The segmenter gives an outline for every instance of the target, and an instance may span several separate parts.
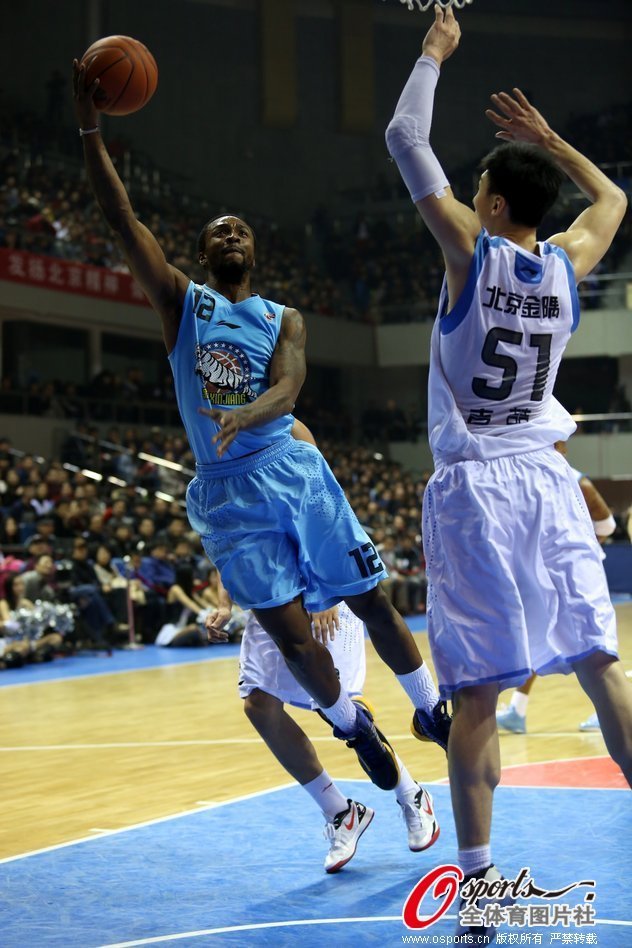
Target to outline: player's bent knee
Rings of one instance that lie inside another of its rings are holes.
[[[243,704],[244,712],[251,723],[256,726],[256,723],[264,719],[269,720],[271,716],[276,712],[277,706],[282,707],[281,702],[272,696],[258,689],[254,689],[246,697]]]

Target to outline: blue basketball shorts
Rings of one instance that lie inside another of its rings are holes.
[[[233,600],[245,609],[264,609],[286,604],[301,594],[307,611],[319,611],[329,608],[348,596],[358,595],[375,587],[387,574],[379,556],[322,455],[314,446],[289,437],[255,454],[238,459],[209,465],[199,465],[187,491],[187,511],[192,528],[199,534],[207,556],[218,568],[225,587]]]

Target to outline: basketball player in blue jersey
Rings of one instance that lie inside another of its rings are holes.
[[[239,694],[244,700],[245,714],[279,762],[316,802],[326,820],[325,835],[330,844],[324,865],[326,873],[336,873],[354,857],[359,840],[373,820],[374,811],[360,802],[345,798],[336,784],[324,769],[308,736],[285,709],[284,704],[315,710],[314,702],[291,674],[274,642],[261,626],[254,614],[250,611],[241,644],[239,668]],[[311,614],[313,633],[330,652],[342,687],[359,703],[367,707],[362,695],[366,670],[363,624],[344,602],[324,612]],[[409,848],[415,852],[425,851],[437,841],[440,831],[430,794],[413,779],[398,756],[399,780],[393,790],[407,828]],[[220,579],[218,609],[206,616],[206,628],[210,642],[225,642],[229,638],[224,630],[231,616],[232,603]],[[313,434],[296,418],[292,427],[293,438],[316,445]]]
[[[576,479],[553,442],[567,439],[576,426],[552,393],[560,358],[580,316],[576,286],[606,253],[626,211],[626,196],[593,164],[558,136],[519,90],[491,96],[495,108],[486,112],[504,143],[485,158],[473,209],[457,201],[429,142],[435,88],[442,64],[458,46],[460,31],[452,11],[435,5],[435,19],[387,130],[386,141],[421,216],[443,251],[446,273],[431,342],[429,385],[429,433],[436,468],[424,495],[423,530],[428,577],[428,630],[442,697],[452,698],[454,716],[448,748],[450,783],[461,867],[466,879],[499,877],[489,853],[493,794],[501,771],[496,716],[498,691],[524,681],[531,673],[574,672],[596,708],[609,752],[632,783],[632,691],[617,656],[616,624],[594,531]],[[590,205],[565,232],[539,243],[535,232],[566,174],[584,194]],[[462,926],[457,931],[492,939],[495,931]]]
[[[196,475],[187,492],[188,516],[233,600],[254,614],[279,648],[294,676],[334,725],[334,734],[354,748],[371,779],[384,790],[395,787],[399,778],[396,756],[386,741],[381,740],[369,714],[341,690],[329,652],[312,637],[308,612],[322,611],[344,599],[355,614],[364,621],[378,654],[392,669],[413,702],[416,735],[447,745],[450,719],[411,634],[379,585],[387,572],[317,447],[291,438],[292,409],[305,378],[305,327],[301,313],[251,294],[250,273],[256,257],[253,230],[236,216],[224,215],[207,222],[199,238],[199,262],[208,274],[206,284],[197,285],[167,262],[160,245],[148,229],[136,219],[130,200],[100,137],[93,97],[99,82],[85,88],[85,68],[74,62],[74,91],[88,177],[98,203],[121,248],[130,269],[160,317],[180,411],[196,461]]]

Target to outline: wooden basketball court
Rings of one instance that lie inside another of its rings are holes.
[[[220,652],[208,650],[213,659],[134,671],[0,687],[0,757],[3,775],[3,804],[0,816],[1,857],[8,857],[193,809],[202,802],[219,802],[290,782],[246,720],[236,691],[237,657],[217,658]],[[537,682],[532,692],[525,735],[503,734],[501,740],[504,766],[575,759],[602,757],[607,753],[600,733],[580,733],[578,726],[593,710],[574,677],[552,676]],[[380,723],[415,778],[422,782],[446,778],[446,758],[437,746],[418,743],[408,731],[411,711],[403,691],[367,642],[367,694],[376,706]],[[316,742],[323,764],[334,777],[345,779],[365,778],[352,751],[331,737],[325,724],[313,713],[296,711],[296,717]],[[632,668],[632,602],[617,605],[621,657],[627,670]],[[426,634],[416,636],[424,657],[430,656]]]

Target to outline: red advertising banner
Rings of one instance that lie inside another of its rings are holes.
[[[44,288],[94,297],[107,301],[113,301],[145,306],[149,305],[145,296],[139,286],[129,274],[116,272],[102,267],[93,266],[58,258],[34,254],[24,251],[0,248],[0,280],[7,280]]]

